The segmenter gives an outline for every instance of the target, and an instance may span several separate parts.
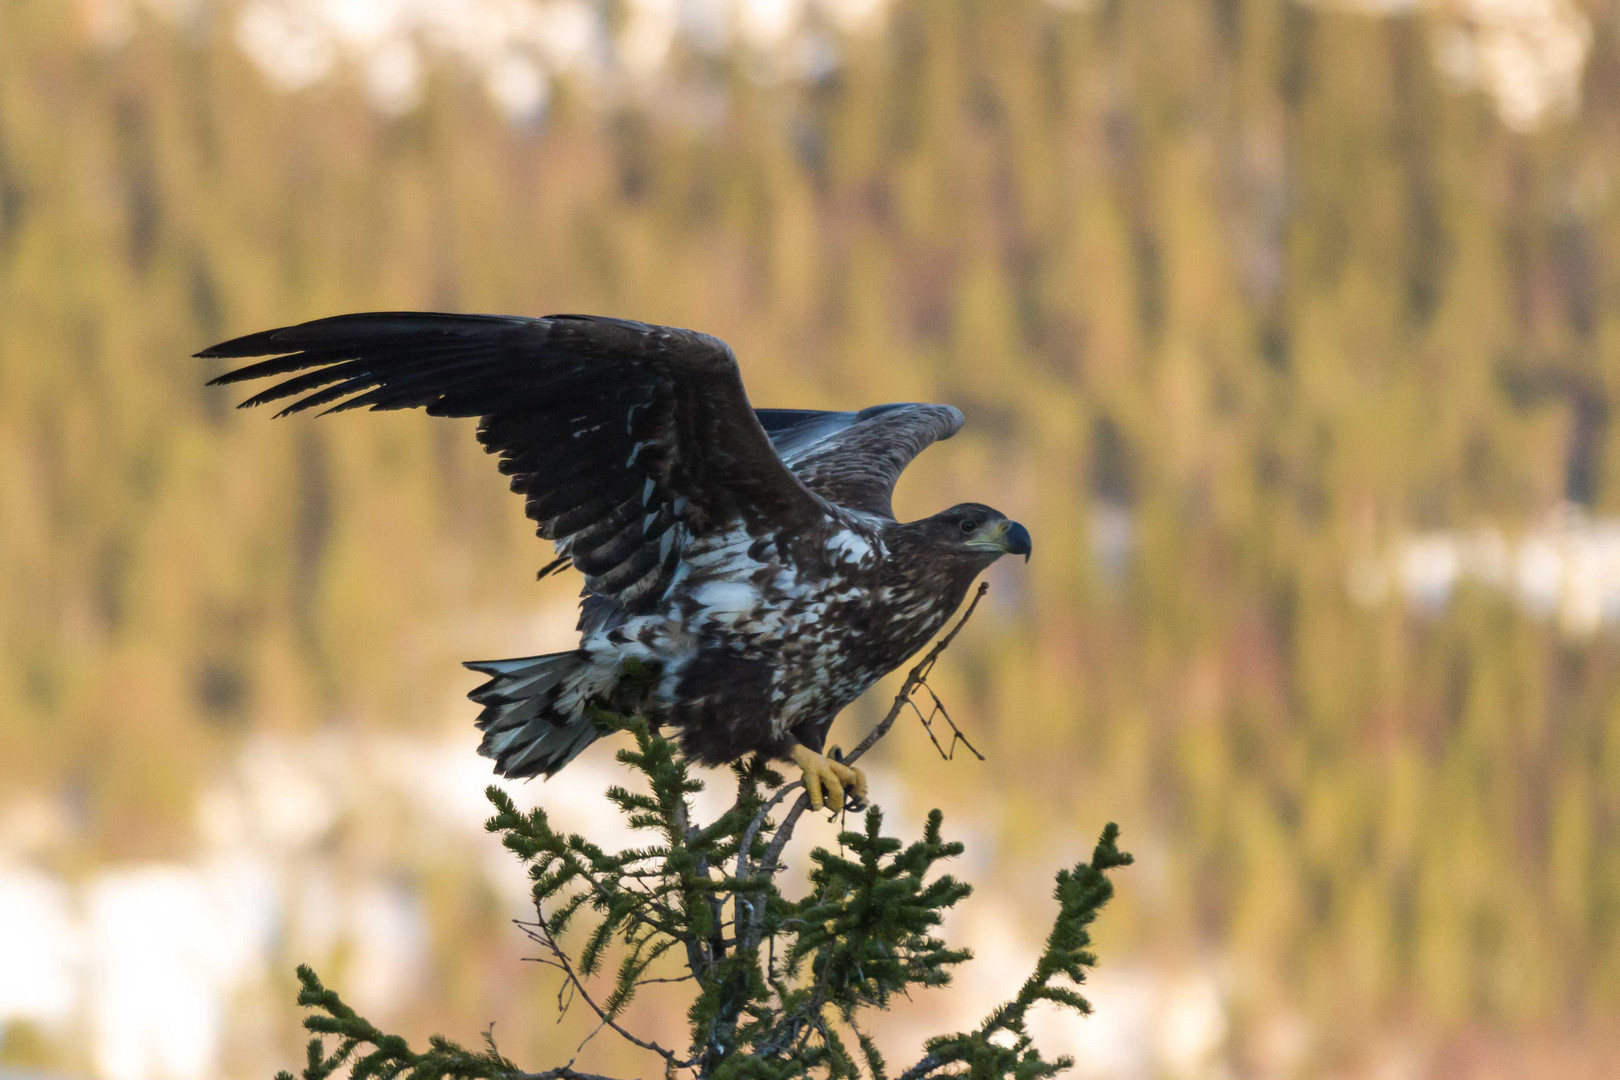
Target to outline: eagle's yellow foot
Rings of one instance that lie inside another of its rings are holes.
[[[844,809],[846,790],[850,791],[857,801],[863,801],[867,792],[867,782],[862,770],[841,763],[801,745],[796,745],[791,751],[792,758],[802,771],[804,784],[812,810],[821,810],[825,804],[837,810]]]

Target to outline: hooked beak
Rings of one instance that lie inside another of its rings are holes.
[[[984,533],[981,541],[972,546],[980,546],[1006,554],[1021,555],[1028,561],[1032,550],[1031,536],[1023,525],[1011,520],[1003,520]]]
[[[1022,555],[1027,563],[1032,551],[1032,542],[1029,532],[1023,525],[1016,522],[1008,521],[1006,525],[1004,540],[1007,552],[1014,555]]]

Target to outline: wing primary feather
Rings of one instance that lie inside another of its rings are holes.
[[[367,374],[351,378],[339,383],[303,396],[274,415],[278,418],[320,407],[342,399],[358,390],[371,385],[374,376]]]
[[[571,564],[571,556],[563,555],[554,559],[540,570],[537,574],[536,580],[542,580],[553,574],[567,569]]]
[[[200,358],[238,358],[287,354],[316,347],[347,348],[358,342],[381,343],[420,341],[425,337],[467,340],[476,332],[487,338],[491,329],[545,329],[546,321],[513,316],[473,315],[425,312],[375,312],[334,316],[247,335],[212,346],[196,354]]]

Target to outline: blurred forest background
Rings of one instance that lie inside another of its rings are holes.
[[[1609,0],[1304,3],[1287,0],[911,0],[823,3],[484,0],[435,23],[428,3],[355,4],[0,0],[0,1070],[126,1079],[263,1075],[298,1058],[290,966],[307,959],[381,1021],[470,1041],[493,1020],[502,1050],[535,1067],[562,1062],[589,1026],[552,1023],[556,982],[520,958],[523,885],[478,834],[482,784],[461,661],[565,646],[575,581],[532,581],[548,557],[467,426],[403,413],[285,421],[237,411],[192,351],[235,334],[349,310],[586,311],[698,327],[733,344],[756,404],[844,408],[891,400],[953,401],[970,425],[913,466],[898,495],[902,516],[984,499],[1029,525],[1035,559],[995,570],[990,604],[947,657],[938,687],[988,760],[941,762],[920,731],[901,727],[882,750],[876,792],[904,833],[934,804],[967,848],[977,921],[951,929],[985,956],[964,985],[907,1005],[884,1037],[904,1045],[995,982],[1046,923],[1048,878],[1114,818],[1138,858],[1101,926],[1097,1017],[1047,1034],[1083,1056],[1078,1076],[1595,1076],[1620,1056],[1620,585],[1620,442],[1610,406],[1620,388],[1620,6]],[[514,789],[521,802],[589,810],[611,767],[601,749],[555,783]],[[839,721],[846,746],[880,710],[881,691]],[[581,1064],[648,1066],[599,1040]]]

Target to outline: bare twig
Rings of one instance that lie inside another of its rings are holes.
[[[973,614],[989,587],[987,582],[981,582],[970,604],[950,631],[931,648],[922,661],[912,668],[885,717],[843,761],[847,764],[859,758],[885,736],[910,701],[912,693],[918,688],[925,686],[935,664]]]
[[[944,760],[954,760],[954,752],[958,743],[965,746],[980,761],[986,760],[955,723],[943,702],[929,684],[925,682],[920,685],[920,689],[927,692],[932,701],[930,712],[925,715],[912,697],[906,700],[917,716],[934,746]],[[949,747],[942,747],[931,725],[936,718],[942,718],[951,729],[952,737]]]
[[[803,782],[796,781],[785,785],[761,806],[742,835],[737,854],[736,876],[739,882],[747,880],[755,869],[750,860],[752,847],[769,814],[792,793],[803,788]],[[743,892],[739,889],[734,902],[734,924],[740,928],[746,924],[747,930],[739,930],[740,947],[751,949],[760,943],[752,930],[762,922],[765,906],[764,902],[746,901]],[[765,891],[774,872],[770,870],[761,891]],[[746,906],[747,912],[746,919],[743,910]]]
[[[803,781],[795,781],[780,788],[758,811],[743,834],[738,854],[738,866],[737,875],[739,879],[748,877],[750,867],[749,854],[753,844],[768,815],[792,793],[803,789]]]
[[[513,920],[530,939],[545,946],[553,956],[547,963],[554,963],[565,975],[568,985],[576,996],[585,1002],[603,1023],[632,1044],[659,1055],[675,1068],[687,1068],[694,1063],[679,1058],[671,1051],[656,1043],[641,1039],[628,1031],[611,1018],[590,994],[583,981],[574,969],[570,961],[553,936],[542,912],[537,907],[535,923]]]
[[[571,1067],[585,1048],[606,1026],[606,1020],[599,1022],[583,1040],[578,1045],[573,1055],[565,1067]]]
[[[780,870],[779,861],[781,854],[792,834],[799,818],[809,807],[808,794],[801,792],[779,827],[759,866],[768,878]],[[742,935],[745,950],[751,951],[757,948],[763,935],[763,926],[767,905],[763,903],[753,904],[747,929]]]

